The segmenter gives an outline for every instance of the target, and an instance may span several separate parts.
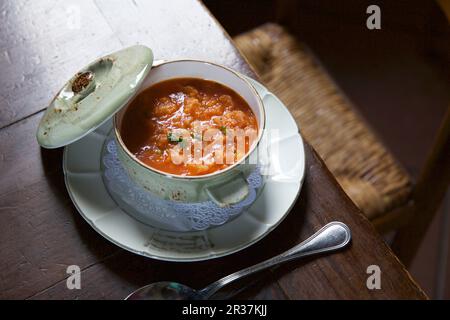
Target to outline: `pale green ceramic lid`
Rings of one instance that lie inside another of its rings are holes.
[[[150,48],[138,45],[117,52],[97,60],[78,73],[64,86],[51,103],[41,121],[37,133],[37,141],[43,148],[52,149],[68,145],[80,139],[97,128],[110,118],[124,106],[136,92],[152,67],[153,61],[153,54]]]

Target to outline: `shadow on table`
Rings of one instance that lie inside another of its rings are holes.
[[[107,241],[93,230],[77,211],[69,196],[65,185],[64,176],[62,165],[63,155],[63,149],[48,150],[41,148],[41,161],[48,184],[52,191],[56,200],[60,203],[61,207],[66,207],[69,209],[54,213],[60,215],[65,215],[68,221],[72,222],[84,245],[84,248],[79,248],[80,252],[86,248],[95,256],[97,261],[106,257],[106,256],[119,251],[120,249]]]

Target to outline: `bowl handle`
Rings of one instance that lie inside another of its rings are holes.
[[[226,180],[217,184],[211,185],[206,186],[205,190],[210,199],[214,202],[221,207],[227,207],[238,203],[246,199],[250,191],[249,185],[242,172],[238,174],[232,176]]]

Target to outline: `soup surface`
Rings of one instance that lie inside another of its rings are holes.
[[[258,126],[256,118],[246,101],[238,94],[231,89],[219,83],[195,78],[177,78],[158,83],[139,94],[125,112],[120,130],[123,141],[127,147],[139,160],[155,169],[176,175],[189,176],[199,176],[209,174],[224,169],[242,159],[250,150],[258,135]]]

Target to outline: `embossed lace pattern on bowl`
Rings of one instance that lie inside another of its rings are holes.
[[[220,207],[213,202],[209,201],[198,203],[185,203],[162,199],[157,196],[150,193],[141,188],[133,181],[132,181],[120,162],[117,155],[117,147],[114,139],[108,138],[106,142],[102,157],[103,170],[103,175],[106,186],[111,195],[120,206],[130,215],[144,223],[174,231],[182,231],[205,230],[215,226],[221,225],[242,213],[252,205],[256,200],[260,190],[263,187],[264,181],[260,168],[257,168],[248,178],[250,192],[246,199],[235,205],[225,208]]]

